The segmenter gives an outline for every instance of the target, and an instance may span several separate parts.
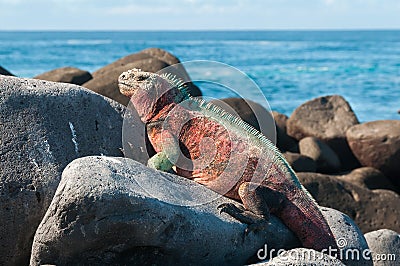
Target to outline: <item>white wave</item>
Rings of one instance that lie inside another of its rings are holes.
[[[68,41],[67,39],[67,44],[72,45],[93,45],[108,44],[112,43],[112,40],[108,39],[98,39],[92,40],[74,39],[69,39]]]

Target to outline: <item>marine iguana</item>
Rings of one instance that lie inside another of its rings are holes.
[[[252,231],[261,230],[267,226],[270,212],[274,214],[296,234],[304,247],[319,250],[338,247],[334,237],[316,202],[299,181],[295,173],[279,151],[266,137],[239,118],[227,113],[215,105],[198,98],[191,97],[186,91],[184,82],[170,74],[159,74],[144,72],[138,69],[133,69],[121,74],[119,78],[119,86],[121,93],[131,98],[131,102],[146,126],[148,137],[157,154],[149,159],[148,166],[164,171],[170,171],[174,167],[177,174],[193,180],[219,193],[243,203],[243,207],[228,203],[220,205],[221,212],[225,212],[240,221],[247,224],[246,234]]]

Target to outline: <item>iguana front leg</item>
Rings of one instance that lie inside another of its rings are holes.
[[[245,208],[239,207],[231,203],[224,203],[217,207],[223,212],[225,212],[241,222],[248,224],[245,234],[255,231],[263,230],[267,227],[270,216],[270,212],[274,212],[282,206],[284,199],[279,193],[267,187],[257,184],[249,182],[245,182],[240,185],[238,192]]]
[[[147,166],[154,169],[165,172],[174,173],[172,168],[173,166],[172,162],[168,159],[168,157],[166,153],[162,151],[156,154],[149,159],[147,163]]]
[[[175,174],[176,174],[172,167],[174,166],[179,155],[180,148],[179,147],[178,141],[172,134],[167,131],[162,133],[162,150],[150,158],[147,163],[147,166],[154,169]]]

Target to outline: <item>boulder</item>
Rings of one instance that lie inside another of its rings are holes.
[[[239,117],[247,123],[262,133],[273,142],[276,143],[276,132],[267,126],[273,125],[273,118],[271,112],[267,111],[263,106],[255,102],[251,101],[247,99],[237,98],[224,98],[219,100],[212,100],[211,102],[215,104],[222,108],[229,113]]]
[[[163,61],[170,65],[173,65],[181,63],[179,59],[175,56],[167,51],[159,48],[148,48],[139,52],[139,53],[146,54]]]
[[[374,190],[370,190],[366,188],[358,186],[340,179],[334,176],[315,173],[298,173],[297,175],[300,181],[320,205],[336,209],[350,216],[364,233],[375,230],[385,228],[391,229],[396,231],[400,231],[400,209],[397,207],[400,206],[400,196],[393,191],[380,189]]]
[[[0,75],[9,76],[15,76],[13,74],[6,69],[0,66]]]
[[[309,157],[307,156],[296,153],[288,152],[283,153],[283,154],[286,159],[295,172],[315,172],[317,166],[315,161]]]
[[[129,99],[119,92],[118,83],[118,78],[121,73],[134,68],[138,68],[144,71],[156,73],[168,67],[168,72],[169,72],[181,78],[186,81],[191,81],[186,71],[182,65],[171,66],[180,63],[178,59],[167,51],[157,48],[148,48],[137,53],[131,54],[115,61],[99,69],[93,73],[93,79],[82,85],[100,94],[115,100],[124,105],[127,105]],[[193,96],[201,96],[201,90],[191,82],[187,82],[188,91]]]
[[[370,166],[378,169],[395,183],[400,186],[400,120],[379,120],[356,125],[348,129],[346,133],[348,142],[354,154],[363,166]]]
[[[178,176],[156,171],[130,159],[100,156],[93,156],[78,159],[69,164],[63,172],[62,179],[52,202],[35,235],[32,248],[31,265],[53,264],[58,265],[72,265],[84,262],[97,265],[130,265],[134,264],[159,265],[219,265],[242,265],[265,244],[277,248],[292,248],[299,245],[297,238],[276,217],[272,216],[271,223],[266,231],[253,232],[245,236],[244,231],[247,225],[240,223],[225,212],[221,214],[217,208],[221,203],[234,202],[193,181]]]
[[[137,61],[152,59],[153,58],[151,55],[143,53],[137,52],[139,53],[134,53],[123,57],[93,72],[92,75],[95,79],[96,78],[105,74],[111,71],[116,68],[119,68]],[[169,65],[167,63],[163,61],[165,65]],[[149,69],[152,66],[148,66]],[[160,61],[162,60],[156,59]],[[155,70],[158,71],[159,69]],[[154,67],[153,70],[154,72]]]
[[[118,68],[125,65],[141,60],[154,58],[158,60],[163,62],[168,65],[172,65],[180,63],[179,59],[170,53],[162,49],[158,48],[148,48],[135,53],[131,54],[121,58],[93,72],[93,77],[101,76],[106,73],[115,68]],[[156,72],[160,70],[156,68],[151,69],[151,65],[146,67],[150,70],[146,70],[144,71]],[[185,71],[185,74],[187,75]]]
[[[387,266],[398,265],[400,258],[400,237],[399,233],[391,230],[385,229],[381,229],[365,234],[365,237],[372,255],[374,266]]]
[[[291,151],[289,152],[299,153],[299,149],[297,141],[293,138],[288,135],[287,134],[287,124],[288,116],[285,115],[277,112],[276,111],[272,111],[273,117],[275,121],[277,134],[277,147],[282,151]]]
[[[346,181],[359,186],[373,190],[374,189],[386,189],[394,191],[399,193],[399,190],[383,173],[376,169],[371,167],[362,167],[354,170],[349,173],[344,175],[340,175],[336,176],[338,179]]]
[[[352,153],[346,141],[346,130],[359,123],[353,111],[347,101],[342,97],[338,95],[334,95],[332,96],[320,97],[309,101],[303,104],[296,109],[287,121],[287,131],[288,135],[293,137],[298,140],[309,136],[311,137],[315,137],[328,144],[336,153],[339,157],[343,169],[345,170],[354,168],[358,166],[358,162]]]
[[[81,85],[86,82],[92,79],[92,75],[87,71],[82,70],[74,67],[61,67],[63,68],[59,68],[43,73],[33,78],[37,79],[50,81],[59,82],[70,83],[72,84]]]
[[[300,140],[299,144],[300,154],[307,156],[311,158],[316,162],[317,168],[317,172],[327,173],[338,172],[341,166],[339,158],[336,154],[328,145],[314,137],[307,137]]]
[[[93,79],[83,84],[84,87],[118,102],[126,106],[130,99],[124,95],[120,93],[118,86],[118,78],[122,72],[135,68],[143,69],[143,71],[156,72],[160,70],[169,66],[168,64],[164,62],[154,58],[147,58],[149,59],[144,59],[125,64],[120,66],[111,68],[107,71],[102,74],[95,75]]]
[[[334,209],[327,208],[325,207],[321,207],[322,212],[329,225],[334,236],[339,250],[334,250],[330,253],[327,251],[328,254],[333,256],[339,259],[347,265],[349,266],[368,265],[372,266],[372,262],[370,256],[361,256],[364,250],[368,249],[368,244],[360,229],[350,217],[343,213]]]
[[[0,80],[0,182],[0,265],[28,265],[33,236],[52,199],[61,177],[62,171],[67,164],[76,158],[87,155],[106,154],[116,156],[120,155],[121,139],[121,132],[123,117],[123,107],[116,103],[81,87],[69,84],[30,79],[24,79],[3,76]]]

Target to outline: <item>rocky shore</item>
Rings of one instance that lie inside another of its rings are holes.
[[[218,204],[233,201],[217,195],[203,186],[181,177],[152,170],[131,158],[123,158],[122,143],[122,131],[125,107],[129,99],[118,91],[117,78],[124,71],[134,68],[155,72],[180,62],[178,58],[162,49],[150,48],[122,58],[92,73],[72,67],[65,67],[49,71],[31,79],[14,77],[10,71],[0,67],[0,225],[0,265],[72,265],[79,264],[102,265],[106,264],[125,265],[221,264],[240,265],[257,262],[257,253],[266,245],[269,249],[294,251],[297,255],[306,252],[292,232],[273,215],[267,231],[242,237],[246,225],[217,210]],[[271,260],[260,265],[318,264],[323,265],[398,265],[400,258],[400,120],[384,120],[360,123],[345,98],[338,95],[327,95],[303,103],[288,117],[277,112],[270,113],[257,103],[237,98],[222,99],[244,120],[260,130],[256,117],[275,118],[278,147],[296,172],[301,182],[320,205],[336,239],[345,239],[344,251],[372,251],[366,258],[340,258],[321,254],[322,260],[317,262],[299,257],[288,260],[284,253],[264,257]],[[181,194],[188,198],[219,198],[205,204],[194,206],[176,206],[162,199],[169,196],[171,183],[185,187]],[[156,194],[149,195],[137,181],[154,186]],[[396,260],[378,260],[376,254],[394,254]],[[201,89],[189,83],[190,94],[201,96]],[[188,74],[181,68],[175,71],[187,80]]]

